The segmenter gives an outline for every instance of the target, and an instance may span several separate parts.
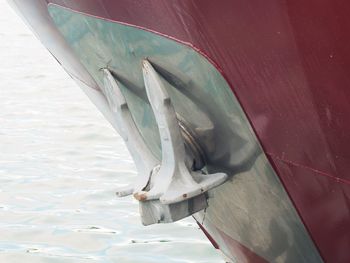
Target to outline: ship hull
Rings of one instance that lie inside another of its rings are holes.
[[[262,170],[271,169],[266,175],[266,182],[272,185],[270,191],[260,191],[263,185],[256,183],[258,176],[250,169],[241,178],[251,177],[250,183],[242,179],[242,184],[232,181],[215,190],[206,213],[198,213],[195,217],[213,243],[232,259],[236,258],[243,262],[286,261],[293,262],[297,250],[300,257],[307,259],[307,254],[314,254],[313,261],[342,262],[350,262],[350,237],[348,233],[350,229],[350,178],[347,172],[350,161],[350,123],[346,120],[350,112],[350,90],[347,86],[350,79],[349,69],[350,57],[348,30],[350,23],[348,15],[350,4],[344,1],[285,1],[269,1],[262,3],[255,1],[222,1],[219,5],[211,1],[186,2],[182,1],[165,2],[161,1],[68,1],[50,0],[51,5],[107,22],[131,26],[172,40],[191,48],[204,57],[222,74],[246,115],[249,123],[265,153],[257,159]],[[91,99],[99,105],[99,85],[89,72],[79,56],[50,15],[47,1],[28,1],[12,0],[12,4],[24,18],[44,44],[74,79],[80,84]],[[262,198],[266,199],[267,207],[271,208],[268,215],[253,204]],[[278,206],[277,199],[286,200],[282,208]],[[100,108],[108,119],[112,119],[107,110]],[[277,220],[290,216],[294,220]],[[246,191],[240,192],[243,186]]]

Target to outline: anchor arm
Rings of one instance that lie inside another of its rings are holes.
[[[169,204],[178,202],[189,199],[221,184],[226,181],[227,175],[223,173],[219,173],[207,175],[198,172],[193,172],[186,165],[186,157],[185,144],[181,134],[175,110],[173,106],[170,98],[158,74],[147,60],[144,60],[142,64],[143,68],[143,74],[147,95],[155,116],[158,126],[161,139],[162,155],[162,160],[159,171],[155,179],[154,184],[150,191],[144,194],[147,200],[155,199],[159,198],[163,204]],[[193,178],[196,177],[197,181]]]
[[[104,79],[103,92],[116,119],[118,124],[117,128],[119,133],[122,137],[135,163],[138,174],[138,178],[133,186],[121,189],[117,192],[117,195],[122,196],[129,195],[133,193],[143,191],[149,182],[152,171],[159,163],[145,143],[135,123],[131,114],[126,100],[120,89],[119,85],[111,73],[106,67],[102,71],[104,75]]]

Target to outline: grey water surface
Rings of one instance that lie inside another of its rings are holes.
[[[88,99],[14,13],[4,0],[0,0],[0,263],[24,262],[28,263],[47,262],[118,262],[122,263],[135,262],[151,263],[162,262],[197,262],[216,263],[223,262],[220,256],[206,239],[192,218],[168,225],[141,226],[137,202],[130,198],[117,199],[115,193],[116,187],[125,185],[136,176],[134,165],[121,139]]]

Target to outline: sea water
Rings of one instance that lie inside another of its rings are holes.
[[[0,0],[0,263],[74,262],[116,262],[120,263],[139,262],[147,263],[196,262],[214,263],[223,262],[221,258],[199,229],[193,219],[189,218],[176,223],[148,226],[141,226],[137,202],[130,197],[118,199],[115,194],[117,188],[125,185],[136,176],[135,167],[121,139],[79,88],[68,76],[10,8],[4,0]]]

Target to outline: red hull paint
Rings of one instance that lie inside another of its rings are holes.
[[[264,259],[260,257],[252,251],[238,242],[228,235],[227,235],[222,231],[216,227],[214,226],[210,226],[211,230],[214,230],[219,235],[221,239],[221,243],[226,245],[229,249],[230,255],[234,255],[235,259],[239,262],[248,262],[260,263],[264,263],[268,262]],[[220,249],[220,247],[218,243],[216,243],[215,239],[211,236],[201,223],[200,224],[197,220],[197,223],[205,235],[211,243],[216,249]]]
[[[222,239],[226,246],[230,248],[230,251],[233,256],[234,254],[237,261],[238,262],[242,262],[242,263],[246,262],[263,263],[267,263],[267,261],[256,254],[244,246],[227,235],[223,232],[216,228],[216,229],[220,234]]]
[[[350,166],[350,123],[346,120],[350,113],[350,50],[349,46],[350,18],[350,3],[343,0],[276,1],[236,0],[215,2],[207,0],[196,1],[124,0],[77,0],[73,1],[52,0],[48,1],[79,11],[107,19],[144,27],[188,43],[196,47],[218,65],[230,84],[248,116],[256,133],[316,244],[325,260],[331,262],[350,262],[350,234],[350,176],[347,172]]]
[[[219,234],[223,244],[224,244],[229,248],[230,254],[235,256],[235,259],[239,262],[247,262],[262,263],[266,263],[267,261],[256,254],[252,251],[247,248],[240,243],[236,241],[232,238],[219,229],[212,225],[209,227],[213,230],[214,229]],[[220,247],[216,242],[214,239],[202,225],[197,221],[197,223],[208,239],[216,249],[220,249]]]

